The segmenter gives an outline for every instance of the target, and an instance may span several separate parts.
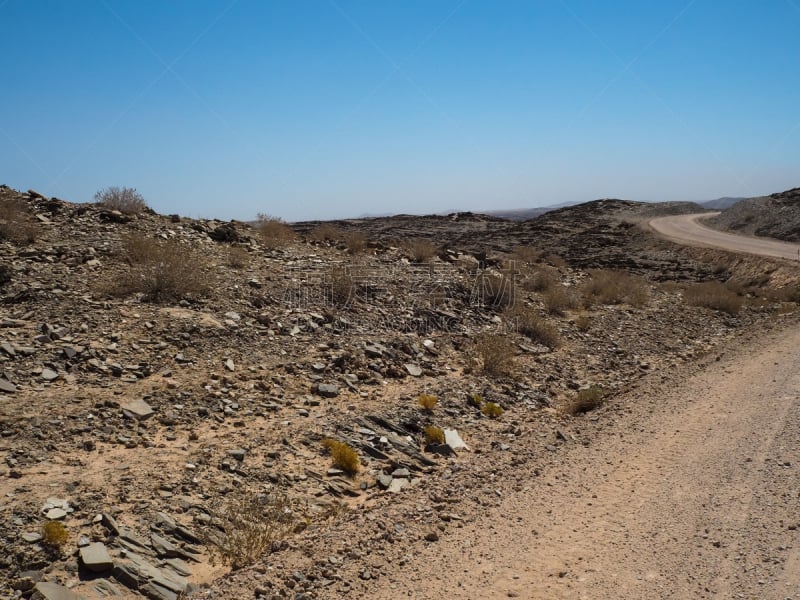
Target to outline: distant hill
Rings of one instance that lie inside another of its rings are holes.
[[[792,242],[800,242],[800,188],[793,189],[763,197],[749,198],[737,202],[712,219],[707,220],[706,223],[717,229],[734,231],[752,235],[770,237]]]
[[[571,206],[576,206],[582,202],[569,202],[559,204],[523,209],[513,209],[489,211],[485,211],[485,214],[513,221],[524,221],[538,217],[551,211]]]
[[[712,210],[724,210],[742,200],[747,199],[744,197],[723,197],[703,202],[698,203],[705,208]]]

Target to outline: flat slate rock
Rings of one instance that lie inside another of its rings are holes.
[[[14,393],[17,391],[15,385],[4,379],[0,379],[0,392],[10,393]]]
[[[82,562],[87,569],[94,572],[101,572],[109,570],[113,568],[113,561],[104,544],[100,542],[96,542],[80,548],[80,557]]]
[[[319,384],[317,387],[317,393],[321,396],[331,398],[335,397],[339,395],[339,389],[337,385],[333,384]]]
[[[38,582],[34,588],[35,592],[33,596],[34,599],[51,600],[86,600],[84,596],[75,593],[63,586],[52,582]]]
[[[146,420],[153,416],[154,410],[147,403],[142,400],[133,400],[122,405],[123,412],[127,415],[141,421]]]

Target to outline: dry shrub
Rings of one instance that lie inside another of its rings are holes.
[[[492,376],[507,375],[511,370],[513,365],[516,349],[514,345],[506,336],[499,334],[484,333],[477,336],[475,343],[475,349],[479,358],[480,358],[483,372]]]
[[[426,425],[423,430],[426,445],[431,444],[441,444],[445,443],[445,437],[444,430],[439,427],[431,425]]]
[[[524,264],[532,264],[538,261],[541,256],[541,252],[533,247],[525,245],[518,245],[513,248],[510,257],[510,259],[516,262]]]
[[[471,394],[468,398],[467,402],[472,407],[480,409],[483,405],[484,399],[481,395],[477,394]]]
[[[403,247],[413,261],[419,263],[423,263],[431,261],[438,253],[438,247],[433,243],[425,239],[408,239],[403,245]]]
[[[38,236],[40,231],[38,225],[35,221],[28,205],[20,199],[16,198],[2,198],[0,201],[0,241],[5,239],[18,244],[28,244],[33,242]]]
[[[204,254],[188,244],[184,244],[175,239],[167,240],[156,240],[139,235],[131,235],[123,241],[124,258],[129,264],[129,271],[106,286],[106,291],[113,295],[124,296],[136,293],[143,294],[143,301],[156,302],[180,299],[208,294],[211,286],[207,272],[208,264]]]
[[[482,273],[477,279],[475,283],[474,296],[474,301],[490,308],[503,309],[511,307],[515,304],[517,297],[517,291],[516,284],[513,278],[505,275],[486,273]]]
[[[360,232],[353,231],[346,234],[344,239],[347,250],[350,254],[358,254],[363,252],[367,247],[368,241],[367,236]]]
[[[255,227],[261,238],[261,240],[265,247],[272,249],[285,246],[296,239],[296,233],[283,219],[263,214],[258,214]]]
[[[575,318],[574,322],[575,326],[579,331],[583,332],[587,332],[591,327],[592,322],[590,318],[587,314],[583,313]]]
[[[351,476],[357,475],[360,467],[360,462],[356,451],[346,443],[330,438],[325,438],[322,442],[323,447],[329,450],[333,465]]]
[[[542,294],[542,298],[545,310],[548,314],[553,315],[563,316],[567,310],[576,308],[579,304],[577,296],[574,290],[565,287],[561,285],[555,285]]]
[[[507,311],[506,316],[516,331],[545,346],[551,349],[555,349],[560,346],[561,340],[558,329],[552,324],[542,317],[532,308],[518,305]]]
[[[287,496],[279,494],[257,494],[247,491],[241,491],[220,498],[210,506],[212,521],[217,527],[218,531],[212,531],[208,533],[205,540],[211,552],[212,561],[218,560],[234,569],[238,569],[251,565],[278,548],[283,541],[307,522],[305,511],[300,503],[291,501]]]
[[[325,272],[323,284],[324,287],[323,292],[326,301],[333,305],[342,307],[350,304],[354,297],[356,292],[356,281],[352,274],[350,269],[345,266],[333,266]]]
[[[580,390],[577,393],[567,404],[564,408],[565,413],[571,415],[577,415],[592,411],[601,406],[605,400],[607,393],[602,387],[593,385],[588,388]]]
[[[245,248],[233,246],[228,249],[226,257],[226,265],[234,269],[242,269],[248,266],[250,261],[250,256],[248,252]]]
[[[59,550],[66,544],[69,538],[69,533],[66,527],[59,521],[50,520],[41,527],[42,541],[46,545]]]
[[[525,290],[540,293],[547,291],[559,283],[557,271],[554,268],[544,265],[538,267],[525,270],[521,273],[521,285]]]
[[[582,284],[581,288],[586,306],[591,306],[595,304],[609,305],[626,304],[637,307],[641,307],[647,304],[649,300],[649,290],[646,280],[623,271],[607,270],[591,270],[589,279]]]
[[[423,409],[428,412],[432,412],[436,405],[438,401],[438,397],[428,394],[421,394],[417,399],[417,404]]]
[[[568,265],[567,261],[559,255],[554,253],[550,253],[543,258],[544,261],[549,264],[558,269],[562,269],[567,267]]]
[[[504,409],[498,404],[494,402],[486,402],[481,408],[481,413],[488,417],[493,419],[498,418],[504,413]]]
[[[96,202],[107,208],[118,211],[124,214],[138,214],[144,212],[149,209],[148,205],[141,194],[134,188],[112,186],[98,191],[94,197]]]
[[[314,228],[309,234],[309,239],[319,242],[336,242],[344,238],[344,234],[341,228],[332,223],[322,223]]]
[[[708,281],[710,282],[697,283],[689,286],[684,290],[683,295],[685,301],[688,305],[708,308],[721,311],[730,314],[737,314],[742,306],[742,299],[738,295],[723,284],[716,281]]]

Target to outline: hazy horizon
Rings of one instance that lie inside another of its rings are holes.
[[[800,31],[800,3],[791,0],[751,3],[693,0],[651,3],[575,0],[485,2],[474,0],[411,1],[393,4],[350,0],[301,0],[293,3],[232,0],[224,2],[163,3],[150,0],[89,0],[77,4],[39,0],[0,0],[5,83],[0,102],[0,183],[74,201],[90,201],[99,187],[135,186],[158,213],[247,220],[262,212],[293,221],[356,217],[363,214],[431,214],[449,211],[515,210],[608,198],[644,201],[702,201],[725,197],[761,196],[799,186],[800,77],[793,43]]]

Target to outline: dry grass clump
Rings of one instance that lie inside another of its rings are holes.
[[[533,308],[528,307],[524,307],[518,304],[506,312],[506,317],[516,331],[528,337],[533,341],[537,342],[551,349],[555,349],[559,347],[561,343],[560,333],[556,327],[538,314]]]
[[[347,250],[350,254],[358,254],[364,252],[368,244],[368,239],[366,235],[360,232],[353,231],[348,233],[344,237],[344,239]]]
[[[346,443],[330,438],[325,438],[322,442],[323,447],[329,450],[332,460],[333,465],[351,476],[356,475],[360,468],[360,461],[356,452],[351,446]]]
[[[557,271],[553,268],[545,265],[539,267],[526,269],[521,272],[520,281],[520,285],[524,290],[540,293],[547,291],[559,284]]]
[[[541,252],[532,246],[524,245],[518,245],[513,248],[510,257],[511,260],[519,263],[530,265],[538,261],[541,256]]]
[[[0,201],[0,241],[5,240],[20,244],[28,244],[33,242],[38,236],[40,231],[38,225],[34,220],[28,205],[20,199],[16,198],[2,198]]]
[[[481,408],[481,413],[488,417],[493,419],[498,418],[504,413],[504,409],[498,404],[494,402],[486,402]]]
[[[438,426],[428,425],[424,427],[423,431],[426,445],[433,444],[441,444],[445,443],[445,437],[444,430]]]
[[[235,570],[251,565],[273,551],[280,547],[280,543],[307,522],[307,517],[298,504],[291,501],[287,496],[279,494],[260,494],[244,491],[235,493],[220,498],[209,507],[217,529],[208,533],[206,541],[211,552],[212,562],[220,561]]]
[[[717,281],[708,281],[710,282],[697,283],[689,286],[684,290],[683,295],[685,301],[688,305],[708,308],[721,311],[730,314],[737,314],[742,306],[742,299],[736,293],[732,291],[724,284]]]
[[[423,263],[431,261],[438,253],[438,247],[433,243],[425,239],[410,239],[404,242],[403,247],[413,261],[419,263]]]
[[[589,412],[601,406],[605,400],[607,393],[602,387],[593,385],[588,388],[580,390],[577,393],[567,404],[564,408],[565,413],[573,416]]]
[[[340,227],[332,223],[322,223],[310,231],[309,235],[309,239],[319,242],[336,242],[344,238],[344,233]]]
[[[483,273],[475,281],[473,292],[473,302],[478,303],[491,308],[500,309],[504,309],[514,305],[518,295],[516,284],[513,278],[506,275],[499,274]]]
[[[595,304],[609,305],[626,304],[637,307],[645,306],[649,300],[649,289],[647,283],[644,279],[622,271],[600,269],[590,271],[590,278],[581,285],[581,289],[586,306],[591,306]]]
[[[263,214],[258,214],[255,226],[256,231],[258,232],[265,247],[272,249],[282,247],[287,245],[296,239],[296,233],[283,219]]]
[[[484,399],[481,395],[477,394],[471,394],[468,398],[467,402],[472,407],[480,409],[483,405]]]
[[[250,256],[247,250],[244,248],[236,246],[232,246],[227,251],[226,257],[225,257],[227,266],[236,269],[242,269],[248,266],[250,261]]]
[[[59,550],[66,544],[69,538],[69,533],[66,527],[59,521],[55,521],[51,520],[44,524],[41,529],[42,539],[43,543],[46,545]]]
[[[554,253],[550,253],[543,258],[544,261],[549,264],[558,269],[562,269],[567,267],[568,265],[567,261],[563,257],[559,255]]]
[[[475,344],[475,349],[479,358],[480,358],[482,371],[488,375],[495,376],[505,375],[509,374],[513,366],[516,349],[514,345],[506,336],[499,334],[484,333],[476,337]]]
[[[574,324],[577,329],[582,332],[587,332],[591,328],[592,322],[590,317],[587,314],[583,313],[574,318]]]
[[[191,246],[174,239],[168,240],[156,240],[139,235],[131,235],[123,241],[123,257],[130,265],[129,271],[106,285],[105,291],[113,295],[124,296],[136,293],[142,294],[143,301],[158,302],[180,299],[208,294],[211,286],[206,271],[209,266],[204,254]]]
[[[341,307],[348,305],[353,301],[356,293],[356,281],[350,269],[345,266],[333,266],[326,271],[323,282],[323,293],[326,301],[333,305]]]
[[[578,308],[579,302],[578,297],[574,290],[565,287],[561,285],[554,285],[542,294],[542,299],[544,306],[546,312],[551,315],[563,316],[567,310]]]
[[[139,214],[149,209],[148,205],[141,194],[134,188],[112,186],[98,191],[94,197],[95,201],[103,206],[112,210],[116,210],[124,214]]]
[[[424,410],[428,412],[432,412],[436,405],[438,401],[438,397],[428,394],[421,394],[417,399],[417,404]]]

